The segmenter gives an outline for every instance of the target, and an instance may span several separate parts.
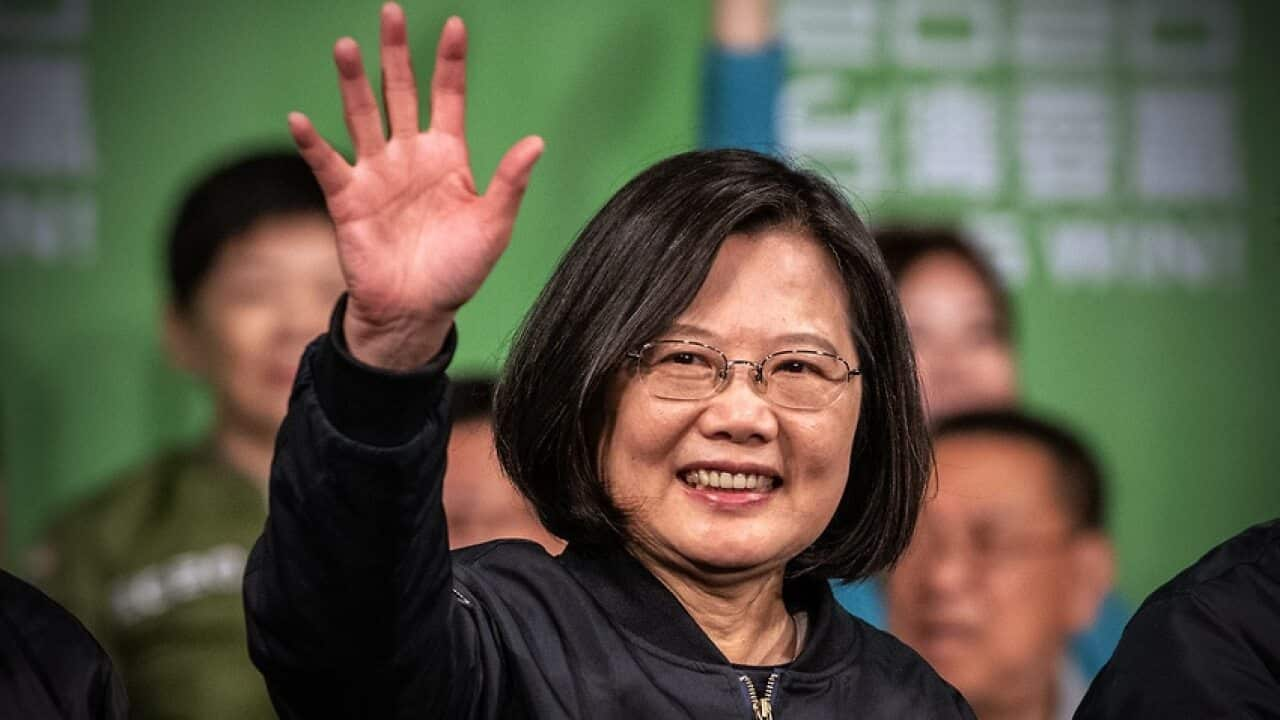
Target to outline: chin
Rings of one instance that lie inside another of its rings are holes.
[[[785,566],[786,559],[780,558],[777,552],[770,552],[759,547],[744,543],[725,544],[718,547],[708,547],[701,543],[690,547],[676,548],[677,552],[690,563],[703,568],[724,571],[741,571],[771,565]]]

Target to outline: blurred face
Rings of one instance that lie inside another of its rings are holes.
[[[333,230],[327,218],[319,213],[266,217],[222,248],[187,314],[173,317],[170,327],[170,340],[181,365],[208,381],[213,392],[219,425],[231,425],[254,434],[272,436],[283,419],[299,358],[306,344],[326,330],[328,317],[344,286],[336,255]]]
[[[1030,441],[987,434],[945,436],[936,445],[936,493],[927,500],[909,549],[887,580],[887,597],[891,631],[919,652],[979,710],[1037,702],[1053,691],[1060,656],[1070,635],[1089,624],[1104,591],[1097,561],[1102,559],[1096,533],[1075,532],[1057,494],[1054,460],[1044,449]]]
[[[861,380],[856,376],[830,405],[813,411],[782,408],[756,392],[747,367],[731,366],[732,379],[720,393],[703,400],[668,400],[651,396],[642,377],[629,371],[620,376],[613,400],[612,422],[602,443],[602,461],[610,494],[617,505],[629,514],[635,551],[661,563],[701,571],[778,569],[816,540],[832,518],[849,477],[851,452],[861,399]],[[719,348],[731,359],[759,360],[774,351],[809,348],[838,354],[854,367],[858,366],[846,304],[848,297],[829,251],[803,234],[771,229],[754,235],[732,235],[724,242],[696,298],[661,339],[695,340]],[[699,478],[725,484],[755,484],[755,489],[714,487],[699,482]]]
[[[491,424],[482,420],[455,423],[450,437],[443,496],[451,548],[460,548],[502,538],[528,539],[540,543],[550,551],[557,552],[564,544],[545,530],[523,498],[503,473],[496,456]]]
[[[981,278],[967,262],[952,253],[939,252],[926,255],[909,268],[899,282],[899,293],[910,328],[930,417],[936,418],[965,411],[1013,405],[1016,400],[1016,376],[1011,346],[999,335],[997,311]]]

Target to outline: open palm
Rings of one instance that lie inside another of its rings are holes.
[[[346,121],[357,159],[352,166],[321,137],[307,118],[296,112],[288,118],[292,135],[323,189],[336,230],[339,256],[350,297],[344,325],[349,346],[359,359],[381,367],[404,370],[422,364],[438,350],[457,309],[475,294],[507,245],[528,178],[544,144],[539,137],[526,137],[506,152],[484,195],[479,194],[471,173],[464,126],[466,31],[458,17],[447,21],[440,36],[431,86],[431,129],[419,130],[417,90],[410,61],[404,12],[397,4],[387,3],[381,14],[381,59],[390,138],[383,133],[380,111],[362,66],[358,45],[348,37],[337,41],[334,51]]]

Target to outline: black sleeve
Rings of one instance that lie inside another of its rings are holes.
[[[1273,552],[1272,564],[1244,565],[1221,577],[1188,591],[1170,592],[1148,600],[1125,628],[1115,654],[1095,679],[1075,716],[1076,720],[1136,720],[1174,718],[1280,718],[1280,561],[1280,552]]]
[[[104,650],[76,618],[36,588],[0,569],[0,718],[57,718],[67,720],[125,720],[130,712],[122,680]]]
[[[281,718],[374,717],[450,717],[457,708],[474,707],[474,695],[484,679],[474,659],[479,647],[493,645],[474,615],[456,602],[441,497],[448,428],[444,371],[457,341],[453,330],[439,355],[416,373],[389,373],[362,365],[347,352],[340,328],[345,301],[339,302],[328,334],[313,342],[303,356],[287,416],[278,434],[270,481],[269,518],[248,562],[244,586],[250,655],[263,675]]]

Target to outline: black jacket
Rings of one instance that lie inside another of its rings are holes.
[[[330,336],[314,343],[304,355],[287,419],[280,431],[271,481],[269,520],[248,564],[245,588],[251,656],[264,675],[281,718],[752,718],[748,686],[665,587],[625,552],[571,548],[554,558],[533,543],[496,541],[449,554],[440,496],[447,435],[444,370],[454,341],[422,372],[397,376],[361,366],[341,348],[339,307]],[[771,697],[775,718],[969,718],[968,706],[913,651],[839,609],[825,582],[789,583],[784,594],[794,609],[809,612],[808,640],[799,659],[778,673]]]
[[[123,685],[105,652],[84,627],[68,612],[35,588],[0,570],[0,717],[29,720],[124,720],[129,713]]]
[[[1075,716],[1076,720],[1183,718],[1280,718],[1280,519],[1253,527],[1223,543],[1150,596],[1127,625],[1113,657],[1096,678]]]

